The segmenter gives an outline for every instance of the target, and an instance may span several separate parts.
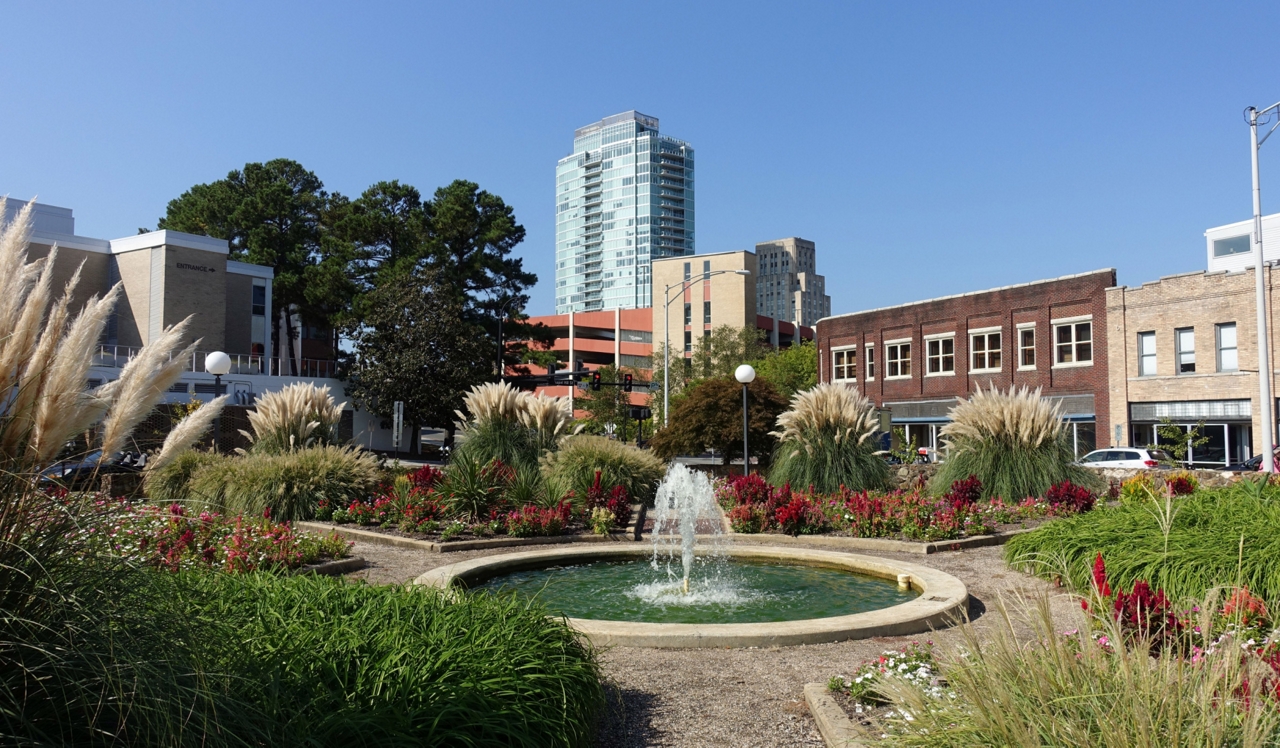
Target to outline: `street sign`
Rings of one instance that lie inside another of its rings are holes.
[[[392,439],[393,449],[398,452],[401,445],[401,434],[403,427],[403,417],[404,405],[403,401],[395,401],[393,408],[393,432]]]

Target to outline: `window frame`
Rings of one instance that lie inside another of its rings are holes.
[[[1221,373],[1236,373],[1240,371],[1239,362],[1239,332],[1237,323],[1233,321],[1228,323],[1215,323],[1216,372]],[[1235,359],[1235,367],[1228,369],[1223,367],[1222,356],[1224,350],[1231,350]],[[1231,328],[1234,339],[1234,345],[1229,348],[1224,347],[1222,343],[1222,331],[1227,328]]]
[[[712,320],[711,301],[707,300],[703,300],[703,324],[711,324]]]
[[[888,340],[883,343],[886,352],[884,361],[885,365],[884,379],[887,381],[892,380],[904,380],[911,379],[912,339],[907,337],[902,339]],[[906,350],[905,359],[901,356],[904,346]],[[890,349],[894,350],[897,356],[890,356]],[[891,374],[896,367],[899,373]],[[903,373],[903,364],[905,364],[905,373]]]
[[[1003,331],[1001,327],[987,327],[968,330],[969,342],[969,373],[997,373],[1003,370]],[[995,350],[997,363],[994,367],[989,364],[992,351],[990,344],[993,335],[997,338],[997,346]],[[978,350],[974,341],[978,339],[982,339],[983,343],[982,351]],[[982,367],[978,365],[977,355],[983,355],[985,363]]]
[[[924,336],[925,355],[924,377],[955,376],[955,332]],[[947,342],[951,344],[949,352],[943,352],[943,342]],[[937,372],[933,371],[933,364],[936,359],[940,367]],[[942,368],[949,358],[950,368]],[[938,352],[933,352],[936,344]]]
[[[875,381],[875,359],[876,343],[867,343],[865,346],[866,349],[864,357],[864,381]]]
[[[1094,350],[1095,338],[1092,327],[1093,318],[1091,314],[1051,320],[1051,325],[1053,330],[1052,345],[1053,354],[1052,359],[1052,369],[1068,368],[1089,367],[1094,365]],[[1081,344],[1088,344],[1091,357],[1086,361],[1079,361],[1079,355]],[[1059,340],[1059,329],[1070,328],[1072,336],[1070,342],[1064,343]],[[1089,325],[1089,341],[1082,341],[1078,336],[1078,328],[1082,325]],[[1065,345],[1071,349],[1072,361],[1061,361],[1061,349]]]
[[[1017,324],[1015,330],[1017,361],[1016,371],[1032,371],[1037,369],[1038,354],[1037,347],[1036,322]],[[1031,333],[1031,343],[1029,347],[1024,344],[1022,336],[1026,333]],[[1024,360],[1027,350],[1031,355],[1031,364],[1025,364]]]
[[[1152,377],[1158,375],[1158,339],[1155,331],[1141,331],[1137,333],[1137,349],[1138,377]],[[1151,363],[1151,370],[1148,372],[1144,372],[1144,359],[1149,356]],[[1145,340],[1151,343],[1152,349],[1149,354],[1143,352],[1143,346]]]
[[[832,366],[831,371],[831,382],[856,382],[858,363],[857,359],[858,345],[837,346],[830,349]],[[837,357],[843,354],[844,363],[837,364]],[[848,356],[849,351],[853,353],[853,360],[851,365]],[[836,376],[842,369],[847,376]],[[852,366],[852,377],[847,375]]]
[[[1195,326],[1179,327],[1174,329],[1175,357],[1175,374],[1181,376],[1196,374],[1196,359]],[[1184,333],[1190,336],[1190,350],[1184,349]],[[1183,368],[1189,362],[1190,370],[1185,372]],[[1189,357],[1189,361],[1184,361],[1184,357]]]
[[[683,322],[684,326],[688,326],[692,325],[692,306],[691,302],[683,302]]]

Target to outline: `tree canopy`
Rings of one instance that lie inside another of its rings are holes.
[[[742,455],[743,424],[742,385],[733,379],[716,378],[703,381],[691,387],[673,408],[670,424],[656,433],[649,444],[656,454],[665,459],[687,454],[699,454],[708,449],[714,449],[722,455],[726,464],[733,457]],[[786,409],[787,401],[765,380],[757,378],[748,387],[748,438],[751,455],[765,458],[773,452],[775,439],[768,433],[775,428],[777,417]]]

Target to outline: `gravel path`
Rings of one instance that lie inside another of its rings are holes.
[[[643,746],[823,746],[822,741],[802,697],[803,684],[849,673],[884,649],[901,646],[912,639],[931,638],[941,648],[952,646],[961,639],[959,629],[949,629],[929,637],[881,638],[808,646],[758,649],[708,649],[674,650],[617,648],[601,653],[611,704],[596,743],[601,746],[628,748]],[[967,585],[971,596],[970,615],[977,630],[982,631],[995,624],[993,612],[998,598],[1011,602],[1034,597],[1052,588],[1046,582],[1006,568],[1000,547],[991,547],[926,556],[884,553],[874,555],[930,566],[958,577]],[[434,567],[496,553],[483,551],[436,554],[357,542],[354,554],[366,558],[372,566],[349,576],[380,584],[408,582]],[[1063,629],[1076,625],[1078,609],[1066,596],[1056,596],[1052,608]]]

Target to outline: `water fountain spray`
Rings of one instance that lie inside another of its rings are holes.
[[[710,479],[705,473],[693,470],[681,463],[672,463],[655,496],[654,523],[652,534],[654,545],[653,565],[658,569],[662,555],[671,561],[678,547],[682,566],[681,587],[683,594],[688,594],[695,553],[701,534],[706,551],[713,555],[717,553],[724,537],[722,517],[716,502],[714,488]]]

